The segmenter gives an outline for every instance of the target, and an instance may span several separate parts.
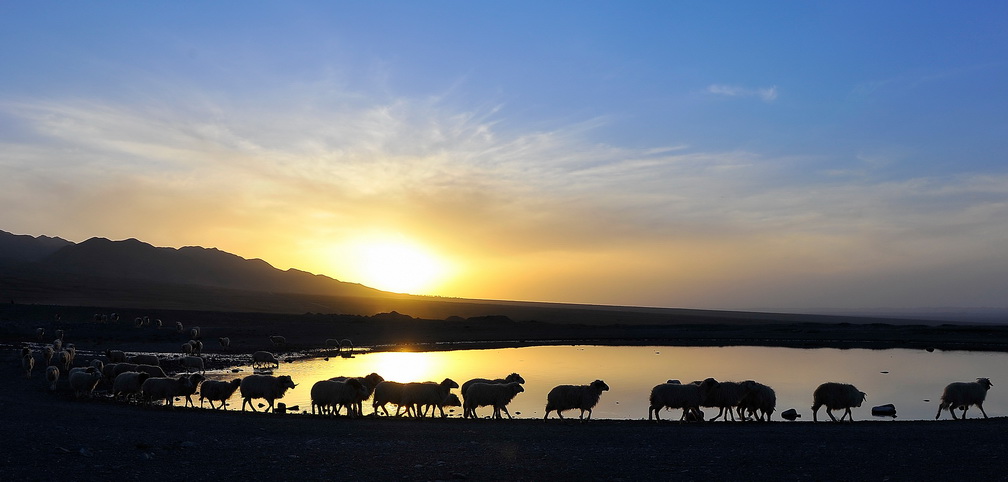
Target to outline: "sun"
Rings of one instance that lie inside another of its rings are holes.
[[[380,290],[400,293],[421,294],[430,294],[449,272],[448,263],[419,244],[399,237],[390,238],[364,239],[351,243],[349,263],[353,265],[351,269],[356,275],[355,281]]]

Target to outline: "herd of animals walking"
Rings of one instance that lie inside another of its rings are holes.
[[[49,344],[41,345],[45,332],[44,328],[37,328],[34,342],[26,343],[21,352],[21,363],[25,378],[31,379],[36,365],[43,366],[49,390],[56,391],[60,379],[65,377],[76,398],[88,398],[103,395],[119,400],[150,405],[163,399],[165,406],[173,406],[176,397],[185,399],[185,406],[196,406],[191,397],[198,392],[201,408],[207,401],[212,409],[226,409],[227,401],[239,390],[243,409],[256,410],[252,400],[263,399],[269,411],[288,410],[283,404],[274,405],[295,383],[289,375],[276,376],[258,373],[227,381],[206,379],[199,326],[184,330],[181,323],[176,323],[176,332],[191,339],[182,344],[180,357],[162,359],[156,355],[139,354],[128,357],[123,351],[106,349],[103,357],[95,357],[83,364],[77,363],[77,350],[73,343],[64,343],[64,330],[57,330],[57,337]],[[493,419],[512,418],[507,406],[523,390],[524,379],[516,372],[499,379],[475,378],[460,385],[448,377],[440,382],[399,382],[386,380],[377,373],[359,377],[336,377],[316,382],[311,389],[311,410],[312,414],[339,415],[344,409],[348,417],[363,416],[363,402],[371,400],[373,414],[389,416],[388,404],[398,406],[394,416],[425,417],[437,410],[445,418],[445,407],[463,407],[463,418],[479,418],[476,409],[491,406]],[[701,407],[717,408],[719,413],[710,419],[769,421],[776,408],[776,396],[772,387],[750,380],[740,382],[720,381],[708,378],[688,383],[672,380],[656,385],[649,395],[648,419],[660,420],[661,409],[681,410],[680,421],[705,421]],[[593,409],[609,386],[600,379],[584,385],[558,385],[547,394],[544,419],[552,412],[562,419],[564,410],[580,410],[580,419],[590,419]],[[975,405],[986,419],[983,403],[992,383],[985,377],[972,382],[954,382],[947,385],[942,394],[936,419],[946,410],[956,419],[965,419],[968,408]],[[862,405],[867,395],[851,384],[828,382],[820,385],[813,391],[813,421],[818,421],[818,410],[824,406],[830,419],[837,421],[832,411],[844,410],[840,420],[853,419],[851,409]],[[254,369],[279,367],[279,361],[271,351],[256,351],[250,358]],[[326,339],[325,346],[338,350],[350,344],[349,340]],[[170,378],[162,367],[173,363],[184,373]],[[283,336],[272,335],[267,338],[277,348],[287,343]],[[137,327],[152,323],[161,328],[161,321],[136,318]],[[793,409],[781,413],[782,418],[792,420],[800,417]],[[217,340],[223,350],[230,349],[230,338],[221,337]],[[452,391],[459,388],[462,400]]]

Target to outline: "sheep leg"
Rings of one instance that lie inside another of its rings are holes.
[[[555,411],[560,419],[564,419],[563,415],[562,417],[562,411],[560,410]]]
[[[962,407],[962,420],[964,420],[968,417],[966,417],[966,413],[969,407],[969,405],[967,405]]]
[[[826,412],[829,417],[830,417],[832,421],[837,422],[837,420],[833,414],[831,409],[827,408]]]
[[[984,410],[982,406],[982,401],[981,403],[977,403],[977,406],[981,411],[984,417],[984,418],[988,418],[988,417]]]
[[[502,406],[501,408],[508,417],[509,419],[513,419],[513,418],[507,409],[506,406]]]

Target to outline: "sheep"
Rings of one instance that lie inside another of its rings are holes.
[[[45,330],[43,327],[38,327],[35,332],[37,340],[41,342],[44,336]]]
[[[748,412],[750,416],[760,421],[770,421],[776,406],[776,395],[774,390],[769,386],[750,380],[740,382],[746,393],[738,405],[738,413],[740,417],[744,419],[744,412]]]
[[[134,320],[134,326],[138,328],[143,326],[143,319],[140,317],[136,317]]]
[[[159,329],[162,328],[163,324],[163,323],[161,319],[155,319],[154,323],[155,327]]]
[[[583,421],[586,410],[590,421],[593,408],[598,402],[602,392],[610,389],[602,380],[596,380],[588,385],[561,385],[554,387],[548,394],[545,410],[544,421],[548,416],[550,411],[556,411],[559,418],[563,419],[562,411],[570,409],[581,409],[580,417]]]
[[[520,382],[512,382],[507,384],[487,383],[472,383],[464,394],[465,401],[463,407],[464,417],[470,415],[474,418],[478,418],[475,409],[484,406],[494,406],[493,419],[501,419],[501,410],[511,419],[512,418],[506,406],[518,393],[525,392]]]
[[[62,343],[63,345],[62,339],[58,338],[52,342],[52,344],[54,351],[58,352],[62,350]]]
[[[434,405],[439,407],[442,419],[446,416],[444,412],[442,404],[448,396],[451,389],[460,387],[457,383],[449,378],[445,378],[441,383],[429,382],[417,382],[407,383],[403,389],[402,396],[403,405],[407,407],[408,412],[411,408],[415,416],[422,417],[423,415],[420,411],[420,407],[426,405]]]
[[[242,412],[247,404],[253,411],[257,411],[251,401],[253,398],[264,398],[268,403],[271,413],[274,409],[274,399],[282,398],[287,389],[291,389],[296,387],[290,376],[286,375],[277,377],[266,375],[248,375],[240,382],[240,391],[243,399]]]
[[[200,329],[198,326],[194,327],[189,330],[190,338],[191,339],[199,339],[200,337]]]
[[[814,392],[813,395],[814,402],[811,408],[813,411],[813,421],[817,422],[817,412],[820,407],[825,406],[827,410],[826,412],[833,421],[838,421],[831,413],[834,410],[846,409],[840,420],[849,417],[853,421],[851,410],[852,407],[860,407],[862,403],[866,398],[866,393],[860,391],[851,384],[847,384],[831,382],[821,384]]]
[[[469,380],[462,384],[460,391],[464,399],[469,386],[475,383],[486,383],[503,384],[515,382],[522,384],[526,381],[517,373],[512,373],[502,379],[492,379],[476,378]],[[466,417],[470,415],[464,411],[463,416]]]
[[[72,356],[70,352],[66,350],[63,350],[56,353],[50,361],[50,364],[63,367],[63,371],[69,371],[72,361]]]
[[[209,400],[211,409],[218,408],[222,408],[226,410],[227,401],[239,387],[241,383],[241,379],[237,378],[230,381],[220,381],[210,380],[204,381],[200,389],[200,399],[202,408],[204,400]],[[213,407],[213,401],[220,401],[219,407]]]
[[[279,362],[272,353],[265,351],[257,351],[252,354],[252,364],[254,369],[257,368],[273,366],[279,367]]]
[[[176,322],[176,331],[179,335],[180,334],[184,333],[184,328],[182,323],[180,322]]]
[[[134,363],[140,365],[159,365],[160,361],[156,355],[150,354],[137,354],[127,359],[130,363]]]
[[[198,355],[202,353],[203,343],[198,340],[191,340],[188,342],[191,346],[191,354]]]
[[[742,385],[736,382],[719,382],[712,378],[707,378],[701,384],[704,394],[704,399],[701,406],[719,408],[719,413],[710,420],[712,421],[716,420],[723,415],[727,422],[729,416],[735,421],[734,409],[746,394],[745,389]]]
[[[278,347],[282,346],[286,344],[286,338],[283,336],[275,335],[271,335],[270,334],[269,339],[274,346]]]
[[[95,358],[91,360],[90,365],[90,366],[95,368],[98,372],[103,372],[104,364],[100,359]]]
[[[77,367],[71,368],[69,372],[68,371],[68,376],[72,376],[76,373],[101,373],[100,371],[91,366],[85,367]]]
[[[126,356],[124,352],[120,350],[116,350],[106,349],[105,354],[108,359],[110,363],[119,363],[126,362]]]
[[[95,387],[102,378],[102,374],[91,367],[88,367],[87,370],[76,371],[69,374],[69,382],[75,393],[75,397],[79,398],[82,396],[90,396]]]
[[[138,364],[134,371],[147,373],[151,377],[167,377],[167,375],[161,367],[157,365]]]
[[[318,381],[312,386],[310,394],[313,414],[316,414],[316,406],[323,414],[328,413],[334,415],[338,414],[338,405],[348,406],[348,416],[353,417],[357,416],[357,412],[353,408],[362,394],[367,390],[358,378],[349,378],[341,381],[327,380]]]
[[[59,370],[56,366],[48,366],[46,370],[46,378],[49,383],[49,391],[56,391],[56,385],[58,381],[60,375]]]
[[[219,337],[218,341],[222,349],[223,350],[227,350],[230,348],[230,344],[231,342],[229,337]]]
[[[148,373],[142,372],[127,371],[119,374],[115,377],[113,384],[112,395],[116,398],[128,399],[140,392],[142,385],[150,376]]]
[[[187,342],[182,344],[180,350],[183,355],[188,355],[192,354],[193,350],[193,345],[189,342]]]
[[[373,393],[376,386],[385,379],[376,373],[372,373],[364,377],[356,377],[357,381],[363,386],[363,391],[360,392],[352,407],[348,408],[348,416],[350,410],[355,410],[358,415],[362,415],[362,407],[363,401],[372,396]],[[349,377],[335,377],[329,379],[335,381],[344,381]],[[342,407],[336,407],[337,410]]]
[[[677,382],[660,384],[653,387],[649,399],[649,421],[653,415],[656,420],[660,420],[659,411],[664,408],[675,409],[682,409],[683,411],[680,421],[691,419],[702,421],[703,417],[700,406],[704,398],[704,392],[700,385],[696,384],[683,385]]]
[[[113,374],[112,372],[113,379],[122,373],[127,372],[131,372],[136,371],[138,365],[133,363],[119,363],[113,365]]]
[[[21,360],[22,364],[22,368],[24,369],[26,379],[30,379],[35,364],[35,360],[33,355],[30,352],[29,354],[23,355]]]
[[[954,382],[947,385],[944,389],[938,411],[935,418],[936,420],[940,417],[942,410],[947,409],[954,419],[957,418],[954,410],[957,408],[962,408],[962,420],[966,419],[966,412],[970,405],[976,405],[980,410],[985,418],[989,418],[984,410],[982,405],[985,399],[986,395],[992,384],[988,378],[977,378],[975,382]]]
[[[196,372],[205,373],[205,369],[204,358],[197,356],[185,356],[180,359],[181,364],[185,369],[188,374],[191,370]]]
[[[205,379],[204,375],[194,373],[188,376],[189,384],[183,387],[177,396],[184,396],[186,401],[184,406],[191,406],[195,407],[194,403],[191,397],[197,390],[200,385]]]
[[[46,345],[42,351],[46,366],[51,365],[51,360],[55,353],[55,348],[51,345]]]
[[[61,344],[64,340],[65,330],[61,329],[57,329],[56,331],[57,337],[57,341],[58,339]]]
[[[377,415],[379,407],[383,410],[386,416],[390,415],[385,405],[391,403],[395,404],[399,407],[395,416],[400,416],[400,411],[404,405],[402,402],[402,394],[405,384],[391,381],[382,381],[375,388],[372,401],[373,410]]]
[[[150,405],[155,399],[159,400],[164,398],[166,406],[173,406],[174,397],[179,395],[189,387],[190,381],[186,375],[181,375],[176,378],[162,377],[148,377],[142,384],[140,388],[140,393],[144,403]]]

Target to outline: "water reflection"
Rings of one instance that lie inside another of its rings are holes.
[[[431,352],[380,352],[359,354],[351,358],[312,359],[281,364],[275,375],[290,374],[299,385],[281,400],[291,406],[310,407],[310,390],[313,382],[337,376],[362,376],[375,371],[391,382],[438,381],[449,377],[460,384],[474,377],[501,378],[515,371],[526,379],[525,392],[517,395],[508,408],[516,418],[542,418],[548,390],[559,384],[586,384],[600,378],[612,388],[603,394],[592,418],[613,419],[647,419],[650,388],[671,378],[686,382],[712,377],[721,380],[755,380],[773,387],[778,399],[774,420],[786,409],[795,408],[803,421],[811,421],[812,392],[821,382],[834,381],[854,384],[869,397],[862,407],[853,409],[855,420],[890,420],[872,417],[870,407],[893,403],[900,419],[933,419],[943,387],[950,381],[972,381],[978,377],[989,377],[994,384],[984,405],[989,416],[1008,415],[1008,395],[999,394],[998,374],[1008,372],[1008,353],[928,352],[923,350],[807,349],[764,347],[623,347],[601,346],[546,346],[496,349]],[[215,374],[211,378],[227,379],[252,373],[249,367],[239,374]],[[241,407],[237,393],[230,405]],[[451,416],[461,417],[462,409],[454,409]],[[493,409],[484,408],[480,415],[488,416]],[[365,404],[365,414],[372,413],[369,402]],[[678,413],[661,415],[678,419]]]

